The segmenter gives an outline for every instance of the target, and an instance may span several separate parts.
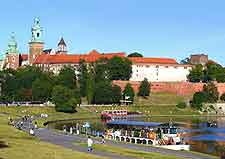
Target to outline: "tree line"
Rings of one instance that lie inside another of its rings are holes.
[[[101,59],[91,63],[87,63],[83,60],[81,60],[77,68],[69,66],[65,66],[60,70],[59,74],[54,74],[50,72],[42,71],[40,67],[30,66],[22,67],[16,70],[8,69],[0,72],[0,78],[2,82],[1,101],[9,102],[14,101],[38,101],[42,102],[51,101],[56,105],[56,111],[74,112],[77,105],[81,104],[81,99],[87,98],[88,104],[119,104],[121,99],[125,99],[133,102],[135,94],[133,89],[128,82],[123,92],[120,87],[112,84],[112,80],[129,80],[132,73],[132,63],[126,58],[114,57],[110,59]],[[139,96],[148,96],[150,92],[150,85],[146,78],[140,86]]]

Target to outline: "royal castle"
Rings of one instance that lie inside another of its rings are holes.
[[[29,42],[29,53],[21,54],[18,50],[17,46],[17,42],[14,34],[12,34],[8,44],[8,46],[3,63],[3,68],[9,68],[16,69],[28,65],[34,65],[41,68],[46,71],[50,71],[54,73],[58,73],[65,65],[69,65],[77,69],[80,60],[84,59],[87,63],[94,62],[101,58],[105,58],[109,59],[115,56],[126,57],[126,52],[106,53],[101,53],[96,50],[92,50],[85,54],[74,54],[68,53],[66,43],[62,37],[58,44],[57,49],[45,49],[44,45],[43,34],[43,29],[40,22],[40,18],[35,18],[34,23],[31,30],[31,38]],[[145,78],[152,82],[176,82],[187,81],[187,75],[189,74],[189,70],[192,69],[192,65],[187,65],[179,64],[175,59],[169,58],[158,58],[136,57],[129,57],[129,59],[132,63],[132,74],[131,81],[141,81]]]

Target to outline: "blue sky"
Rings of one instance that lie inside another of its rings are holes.
[[[0,42],[0,52],[4,54],[10,34],[14,30],[18,43],[20,52],[28,52],[28,42],[31,36],[31,27],[34,17],[39,16],[44,30],[44,39],[46,48],[55,48],[61,36],[63,36],[71,53],[85,53],[93,49],[96,49],[101,52],[113,52],[122,51],[129,53],[137,51],[149,57],[171,57],[179,60],[188,56],[194,53],[207,53],[211,59],[216,60],[225,66],[225,1],[213,0],[188,0],[184,1],[180,0],[90,0],[40,0],[36,1],[32,0],[12,0],[1,2],[0,17],[1,21]]]

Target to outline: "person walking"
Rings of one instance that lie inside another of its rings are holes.
[[[92,152],[93,148],[92,149],[93,141],[90,137],[89,135],[88,137],[87,143],[88,145],[88,152]]]

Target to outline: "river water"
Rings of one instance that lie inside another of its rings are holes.
[[[172,121],[181,125],[181,131],[183,131],[185,135],[184,136],[186,142],[191,145],[191,150],[193,151],[210,154],[213,155],[219,155],[223,152],[225,151],[225,118],[223,117],[212,117],[190,118],[184,117],[180,118],[158,117],[153,117],[149,118],[145,117],[147,118],[128,119],[130,120],[139,121],[154,122],[158,122],[162,123]],[[72,126],[76,126],[77,122],[81,125],[87,122],[90,123],[91,128],[97,131],[104,132],[104,131],[106,127],[106,123],[98,119],[92,119],[88,120],[84,120],[62,121],[49,124],[49,127],[52,128],[62,130],[64,125],[68,128]],[[210,127],[206,124],[209,122],[213,122],[217,124],[215,127]]]

